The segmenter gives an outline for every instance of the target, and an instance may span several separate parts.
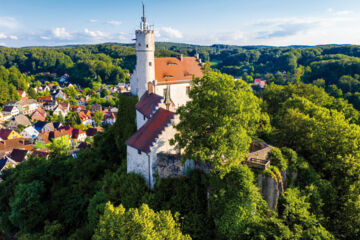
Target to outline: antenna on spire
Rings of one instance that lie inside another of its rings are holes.
[[[143,15],[141,19],[142,19],[142,30],[147,30],[146,20],[145,13],[145,6],[143,1],[142,3],[143,11]]]

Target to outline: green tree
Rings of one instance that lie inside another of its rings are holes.
[[[30,87],[28,90],[28,94],[30,98],[35,99],[37,99],[37,94],[35,90],[35,89]]]
[[[43,183],[39,181],[35,180],[30,183],[26,184],[20,184],[16,186],[15,193],[14,197],[10,203],[11,211],[9,218],[13,225],[19,228],[23,232],[27,233],[38,229],[38,228],[43,222],[47,214],[47,209],[42,206],[42,200],[45,195],[45,188]]]
[[[189,95],[192,100],[177,110],[180,116],[180,122],[175,126],[178,131],[174,138],[171,142],[178,145],[180,149],[183,149],[183,159],[190,159],[209,163],[218,168],[225,169],[242,161],[248,153],[251,140],[251,135],[255,133],[260,120],[260,102],[250,89],[248,84],[240,80],[236,81],[229,75],[213,72],[208,72],[200,79],[194,79],[191,91]]]
[[[290,188],[280,197],[279,212],[279,216],[289,227],[292,232],[292,236],[291,239],[335,239],[333,235],[326,230],[318,221],[314,215],[309,212],[310,204],[306,201],[306,197],[300,195],[299,190]]]
[[[105,208],[104,214],[100,219],[98,227],[93,236],[93,240],[134,239],[167,239],[171,240],[186,239],[191,239],[190,236],[182,234],[180,228],[177,217],[174,219],[170,211],[161,211],[156,213],[145,204],[138,209],[131,208],[127,210],[121,205],[115,208],[112,204],[108,203]]]
[[[100,126],[100,125],[104,118],[104,114],[102,112],[98,111],[97,110],[94,114],[94,118],[93,116],[96,126]]]

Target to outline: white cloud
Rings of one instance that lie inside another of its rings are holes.
[[[339,11],[332,13],[336,16],[346,16],[351,14],[352,12],[353,11],[345,10],[341,10],[343,11]]]
[[[0,17],[0,27],[8,28],[9,29],[13,29],[17,28],[19,24],[18,23],[15,18],[11,17]]]
[[[3,33],[0,33],[0,39],[5,39],[18,40],[18,37],[14,35],[11,35],[9,36]]]
[[[155,36],[164,39],[162,40],[179,39],[183,38],[183,34],[178,30],[171,27],[161,27],[155,32]]]
[[[106,24],[115,25],[119,25],[122,23],[120,21],[112,20],[108,21],[107,20]]]
[[[44,36],[40,36],[41,39],[46,40],[50,40],[51,38],[52,37]]]
[[[61,27],[59,27],[52,30],[52,32],[53,36],[60,39],[71,39],[72,37],[72,35],[68,32],[67,32],[65,28]]]
[[[86,28],[85,27],[84,32],[85,34],[94,38],[102,38],[107,36],[107,34],[103,32],[97,30],[93,31],[91,31]]]
[[[91,19],[87,21],[91,22],[89,23],[95,23],[99,21],[95,19]]]

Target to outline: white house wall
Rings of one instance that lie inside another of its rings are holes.
[[[170,97],[173,102],[174,102],[175,106],[176,109],[181,106],[186,104],[190,99],[187,93],[186,92],[186,87],[190,87],[190,83],[180,83],[178,84],[171,84],[170,87]],[[168,86],[166,85],[156,85],[155,89],[155,93],[158,95],[163,96],[165,99],[164,93],[164,89],[167,89]]]
[[[137,130],[141,128],[147,121],[148,119],[145,117],[144,119],[144,115],[137,110],[136,110]]]
[[[147,154],[143,152],[139,152],[141,153],[139,154],[138,150],[130,146],[127,146],[127,173],[134,172],[143,176],[144,176],[146,183],[149,184],[149,158]]]

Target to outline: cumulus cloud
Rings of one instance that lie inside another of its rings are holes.
[[[107,34],[103,32],[97,30],[93,31],[88,30],[90,29],[85,28],[84,31],[85,34],[91,37],[98,38],[102,38],[107,36]]]
[[[17,28],[19,24],[18,23],[15,18],[11,17],[0,17],[0,27],[8,28],[9,29],[13,29]]]
[[[71,39],[72,37],[72,36],[69,32],[68,33],[64,27],[59,27],[54,29],[53,28],[52,33],[55,38],[62,39]]]
[[[95,19],[91,19],[87,21],[91,22],[89,23],[95,23],[99,21]]]
[[[183,38],[183,33],[178,30],[171,27],[159,27],[155,32],[155,36],[162,39],[163,40],[179,39]]]
[[[18,40],[18,37],[14,35],[9,35],[9,36],[3,33],[0,33],[0,39],[7,39],[14,40]]]
[[[51,40],[51,37],[47,36],[40,36],[41,39],[46,40]]]

